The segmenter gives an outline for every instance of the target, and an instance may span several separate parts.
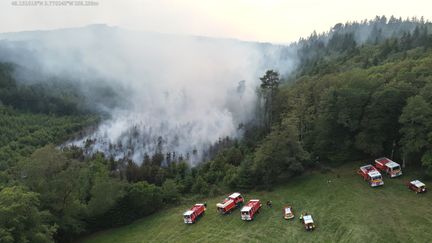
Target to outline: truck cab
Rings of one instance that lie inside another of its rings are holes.
[[[381,174],[375,167],[369,164],[370,165],[367,165],[361,166],[359,170],[358,169],[358,174],[363,177],[363,179],[369,183],[371,187],[373,187],[380,186],[384,184]]]
[[[259,199],[251,199],[241,210],[241,219],[246,221],[250,221],[254,219],[255,214],[259,212],[259,211],[262,206]]]
[[[392,178],[402,175],[402,173],[401,166],[397,163],[385,157],[377,159],[375,161],[376,168],[383,172],[387,174]]]
[[[309,231],[310,231],[315,229],[315,225],[313,219],[311,215],[304,215],[302,221],[303,219],[303,224],[306,230]]]
[[[390,175],[391,178],[396,177],[402,175],[402,171],[400,165],[398,163],[391,161],[393,162],[388,163],[387,166],[388,167],[386,173]]]
[[[248,221],[252,220],[251,211],[252,208],[247,206],[245,208],[244,206],[241,210],[241,219],[244,220]]]
[[[234,193],[232,193],[228,198],[233,200],[236,205],[238,206],[238,205],[243,203],[244,199],[240,193],[236,192]]]
[[[204,204],[195,204],[194,206],[185,212],[183,214],[183,219],[185,224],[191,224],[195,223],[198,218],[203,215],[206,209]]]
[[[237,192],[232,194],[231,195],[224,199],[222,203],[217,203],[216,206],[219,213],[224,214],[229,213],[233,210],[241,205],[243,205],[242,204],[244,200],[240,193]]]
[[[369,184],[373,187],[380,186],[384,184],[383,180],[382,179],[382,175],[377,171],[373,171],[368,173],[369,177]]]
[[[194,212],[190,210],[187,211],[183,214],[184,218],[184,223],[187,224],[192,224],[194,221]]]

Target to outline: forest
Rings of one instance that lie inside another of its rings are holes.
[[[432,175],[432,24],[422,19],[398,19],[381,16],[371,20],[336,25],[327,32],[319,34],[314,33],[288,47],[296,48],[299,64],[295,71],[284,77],[271,68],[260,77],[261,85],[256,89],[259,101],[252,121],[238,127],[244,131],[241,139],[222,138],[209,148],[211,159],[192,167],[185,158],[156,151],[139,164],[127,159],[116,160],[101,153],[86,155],[82,147],[60,146],[68,139],[99,123],[104,115],[87,108],[76,89],[65,87],[61,80],[53,81],[50,85],[22,84],[12,74],[15,67],[13,63],[1,63],[0,68],[0,234],[1,242],[67,242],[94,231],[125,224],[185,200],[221,194],[229,189],[242,190],[260,189],[270,190],[273,185],[282,183],[308,170],[324,170],[329,167],[384,156],[390,157],[408,167],[419,168],[427,177]],[[100,92],[110,94],[109,87]]]

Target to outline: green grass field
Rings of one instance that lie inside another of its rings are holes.
[[[350,167],[337,168],[325,174],[316,172],[301,176],[284,185],[276,187],[272,192],[256,192],[244,194],[246,199],[259,198],[263,203],[263,208],[254,221],[245,222],[240,219],[239,209],[228,215],[220,215],[216,212],[215,204],[223,199],[223,196],[207,199],[208,207],[205,215],[193,225],[184,225],[181,214],[192,205],[184,205],[164,210],[151,216],[144,218],[126,226],[97,233],[82,240],[84,242],[236,242],[244,241],[251,242],[395,242],[432,242],[432,191],[420,196],[404,187],[405,182],[415,177],[415,172],[406,172],[402,177],[391,179],[384,177],[385,185],[378,188],[372,188],[355,173],[356,168],[351,163]],[[318,228],[312,232],[305,232],[298,218],[299,214],[303,209],[312,214]],[[296,218],[290,221],[282,219],[282,207],[286,204],[292,204]],[[264,203],[268,200],[272,200],[274,208],[267,208]],[[431,181],[425,181],[428,186]]]

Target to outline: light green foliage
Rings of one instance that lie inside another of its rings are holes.
[[[96,219],[109,212],[112,208],[116,207],[119,201],[125,197],[125,184],[117,178],[110,177],[108,167],[108,161],[97,155],[91,160],[83,162],[73,159],[67,157],[65,153],[57,149],[51,144],[37,150],[27,159],[21,161],[18,167],[17,174],[18,179],[31,190],[40,194],[40,203],[42,208],[47,209],[53,216],[50,222],[51,225],[58,225],[58,229],[61,234],[55,237],[62,241],[67,240],[85,231],[87,219]]]
[[[82,232],[84,228],[83,222],[79,219],[81,214],[84,213],[85,205],[78,200],[80,187],[79,180],[81,164],[77,161],[69,159],[52,145],[49,145],[35,151],[29,159],[23,161],[20,165],[20,173],[23,183],[31,189],[41,195],[41,205],[45,208],[49,209],[55,218],[55,223],[57,223],[61,229],[74,234]]]
[[[47,222],[50,217],[49,211],[39,211],[39,195],[36,193],[27,191],[21,187],[16,186],[14,187],[6,187],[0,191],[0,242],[9,243],[18,242],[16,243],[33,242],[52,242],[53,238],[52,237],[57,227],[51,225]]]

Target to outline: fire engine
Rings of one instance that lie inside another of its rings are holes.
[[[375,162],[375,165],[377,169],[389,175],[391,178],[396,177],[402,175],[402,171],[400,165],[397,163],[385,157],[374,160],[376,161]]]
[[[366,165],[359,168],[361,169],[358,170],[358,174],[363,177],[363,179],[369,183],[372,187],[380,186],[384,184],[381,174],[379,172],[374,166],[370,165]]]
[[[225,198],[223,202],[221,203],[216,204],[218,212],[219,212],[222,214],[230,213],[232,210],[240,206],[244,202],[244,198],[242,197],[240,193],[236,192],[237,193],[233,193],[226,198]]]
[[[205,204],[195,204],[191,209],[186,211],[183,215],[185,225],[186,224],[191,224],[195,223],[198,218],[203,215],[206,209],[207,208],[203,205]]]
[[[262,205],[258,199],[251,199],[241,210],[241,219],[246,221],[250,221],[253,220],[256,213],[259,213],[259,211],[262,206]]]
[[[426,186],[424,183],[418,180],[414,180],[408,183],[408,188],[411,190],[416,192],[417,193],[423,193],[427,191]]]

